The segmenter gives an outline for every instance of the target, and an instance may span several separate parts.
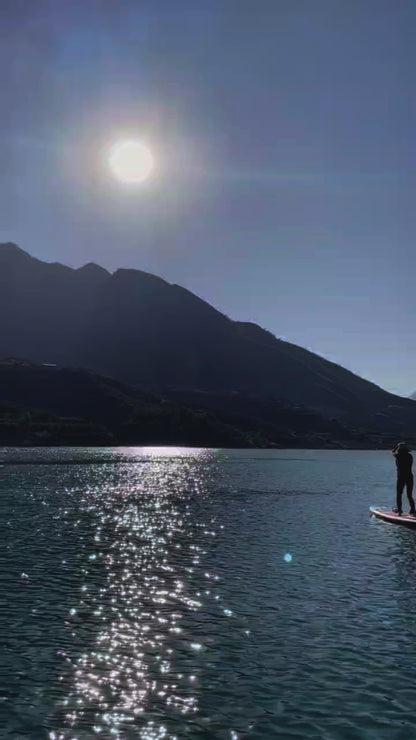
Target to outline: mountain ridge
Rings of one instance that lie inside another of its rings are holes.
[[[26,357],[33,362],[83,367],[152,392],[176,391],[184,393],[202,391],[212,394],[252,394],[310,408],[316,412],[355,425],[363,420],[368,428],[383,424],[383,419],[404,420],[403,432],[416,426],[416,407],[413,401],[389,393],[370,381],[306,349],[278,338],[253,322],[234,321],[187,289],[144,271],[122,268],[111,273],[92,262],[77,269],[35,259],[12,243],[0,246],[0,279],[3,289],[0,293],[0,356]]]
[[[75,269],[60,262],[47,262],[33,256],[13,242],[0,243],[0,260],[3,250],[13,256],[21,255],[30,260],[44,266],[54,267],[79,274],[83,273],[98,274],[124,281],[125,277],[148,280],[150,284],[155,284],[163,285],[176,290],[197,304],[205,306],[234,325],[248,331],[247,339],[270,345],[277,342],[282,346],[286,345],[299,351],[305,353],[305,357],[321,359],[326,364],[341,368],[346,373],[381,390],[384,390],[372,381],[366,380],[355,373],[300,346],[277,337],[269,330],[265,329],[254,322],[233,320],[188,289],[175,283],[170,283],[166,280],[148,272],[133,268],[118,268],[112,273],[105,268],[93,262],[89,262]]]

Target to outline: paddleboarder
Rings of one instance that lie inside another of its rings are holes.
[[[400,515],[402,514],[402,496],[405,486],[410,508],[410,515],[416,516],[415,503],[412,494],[413,490],[414,480],[412,471],[413,457],[410,453],[409,448],[405,442],[400,442],[393,448],[392,453],[395,457],[397,470],[396,499],[396,508],[392,510]]]

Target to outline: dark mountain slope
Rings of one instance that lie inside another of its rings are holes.
[[[0,245],[0,356],[11,355],[22,356],[41,361],[51,360],[60,363],[66,363],[76,356],[80,330],[92,309],[99,287],[111,276],[104,269],[94,265],[88,265],[78,271],[57,263],[51,264],[35,259],[13,244]]]
[[[396,427],[394,436],[388,432],[350,427],[334,419],[329,419],[306,408],[297,408],[276,400],[238,393],[216,393],[189,391],[171,391],[165,399],[94,373],[78,369],[37,366],[24,361],[10,360],[0,363],[0,444],[59,444],[88,445],[119,444],[144,445],[171,444],[175,445],[245,447],[259,446],[314,447],[384,447],[393,443],[398,436],[403,436],[401,427]]]
[[[247,427],[240,429],[223,420],[214,413],[186,407],[173,400],[168,401],[105,377],[79,369],[37,366],[23,361],[0,362],[0,444],[101,444],[162,445],[166,444],[200,446],[248,447],[270,444],[269,440]]]
[[[219,392],[172,390],[166,392],[166,397],[178,403],[220,415],[222,420],[243,430],[256,430],[264,437],[284,446],[322,447],[337,446],[356,448],[382,448],[391,447],[400,439],[406,439],[413,447],[416,443],[416,426],[414,422],[414,414],[400,407],[390,407],[384,412],[345,414],[341,417],[319,413],[314,409],[299,405],[295,406],[272,397],[236,392]]]
[[[85,367],[140,387],[159,392],[169,389],[184,391],[204,390],[214,394],[238,392],[305,406],[354,426],[391,428],[393,419],[407,430],[416,429],[416,407],[413,401],[394,396],[337,365],[295,345],[280,340],[254,324],[233,321],[190,292],[147,273],[136,270],[119,270],[112,275],[96,265],[88,265],[78,270],[34,259],[14,245],[0,245],[0,356],[23,356],[39,362],[48,361]]]

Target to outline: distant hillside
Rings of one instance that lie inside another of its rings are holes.
[[[258,394],[248,394],[233,392],[213,393],[207,392],[171,390],[166,393],[167,398],[194,408],[204,409],[212,413],[220,414],[223,420],[242,429],[257,429],[262,435],[280,446],[309,447],[382,448],[391,448],[398,439],[406,439],[411,445],[416,445],[416,430],[412,414],[398,406],[386,408],[386,413],[346,414],[339,418],[321,413],[305,406],[291,404]]]
[[[386,447],[404,435],[398,429],[393,436],[387,431],[349,426],[302,407],[295,407],[273,399],[233,392],[220,393],[171,391],[163,398],[85,370],[34,365],[28,362],[10,359],[0,363],[0,444],[133,445],[178,445],[222,447]]]
[[[138,445],[170,445],[245,447],[260,446],[271,443],[254,430],[241,429],[223,421],[212,412],[188,408],[174,401],[167,401],[105,377],[78,369],[36,366],[26,362],[9,360],[0,363],[0,444],[33,444],[102,445],[115,444]]]
[[[114,443],[114,438],[103,428],[85,420],[73,417],[58,417],[43,410],[27,408],[11,402],[0,400],[0,445],[25,445],[36,446],[40,445],[93,446],[106,446]]]
[[[294,407],[307,407],[317,415],[337,420],[349,428],[360,428],[385,434],[413,435],[416,428],[416,407],[413,401],[392,395],[341,367],[297,346],[278,339],[255,324],[233,321],[187,290],[142,271],[121,269],[112,274],[97,265],[90,264],[77,270],[56,263],[51,264],[35,259],[12,243],[0,246],[0,357],[19,356],[40,363],[48,362],[83,367],[155,393],[196,393],[203,391],[213,396],[238,393],[240,406],[245,396],[257,396]]]

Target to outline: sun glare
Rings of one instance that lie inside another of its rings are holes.
[[[117,179],[122,182],[129,183],[142,183],[149,177],[154,167],[154,160],[152,154],[146,145],[138,141],[122,141],[114,144],[111,149],[109,159],[110,168]]]

